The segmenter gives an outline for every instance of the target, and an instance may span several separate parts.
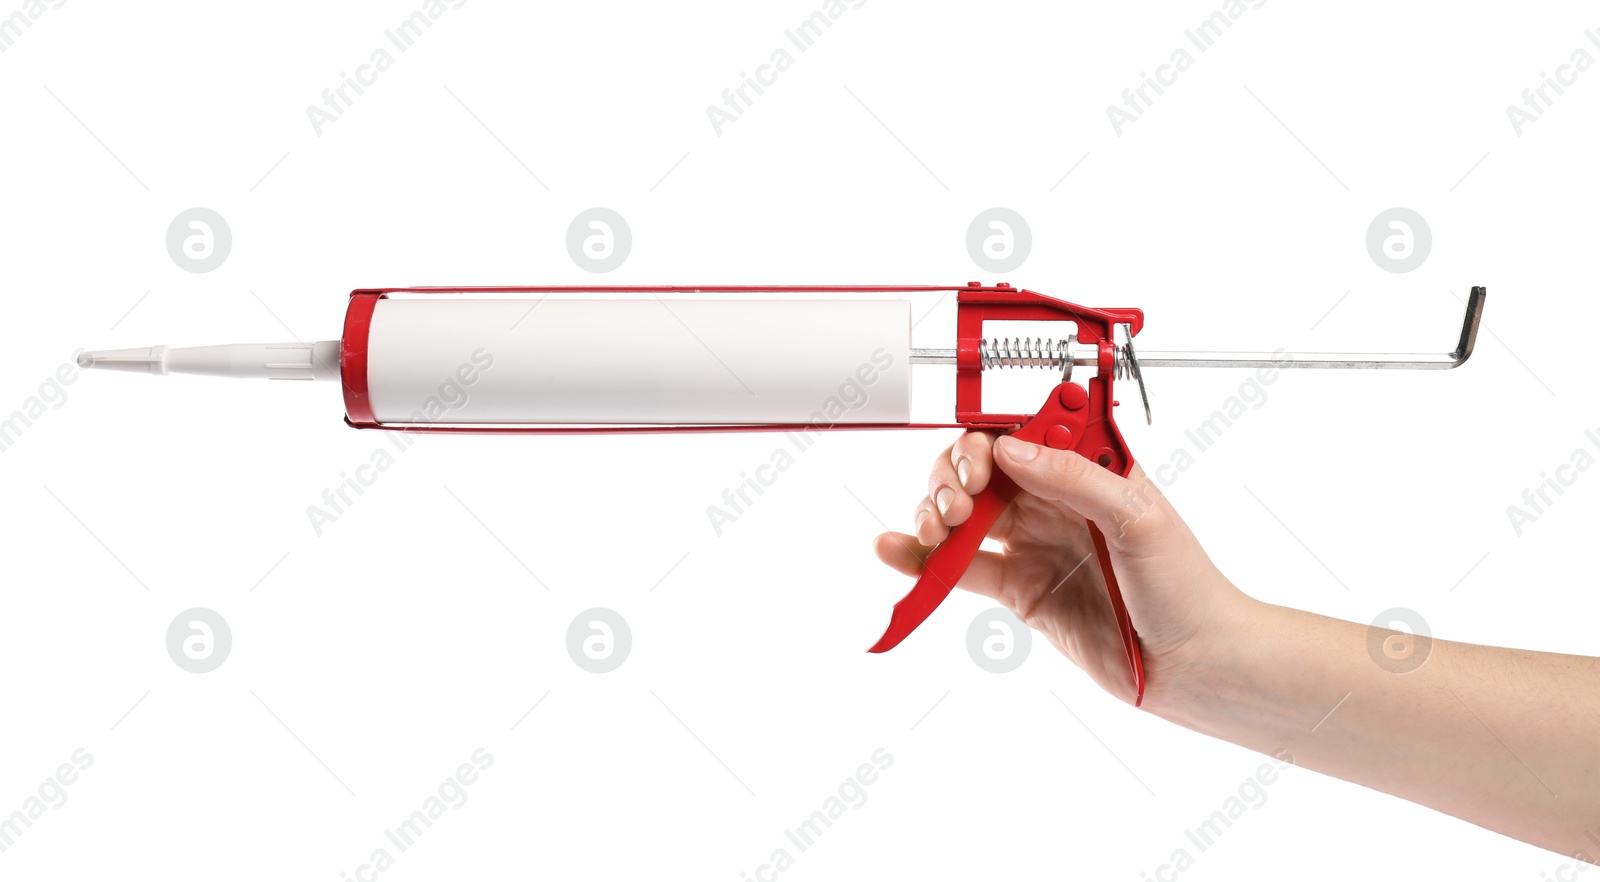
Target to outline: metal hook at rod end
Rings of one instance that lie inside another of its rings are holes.
[[[1458,367],[1469,359],[1473,352],[1478,331],[1480,326],[1487,294],[1486,286],[1474,286],[1470,290],[1458,344],[1452,353],[1453,361],[1451,368]]]

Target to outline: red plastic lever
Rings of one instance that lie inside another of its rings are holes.
[[[910,593],[895,605],[888,629],[869,652],[885,652],[895,647],[930,615],[950,593],[975,558],[983,539],[1021,490],[1011,478],[997,468],[985,489],[974,498],[973,511],[966,521],[952,529],[946,539],[927,556],[922,573]],[[1082,451],[1083,441],[1098,447],[1106,438],[1090,430],[1089,393],[1081,386],[1066,381],[1058,385],[1036,415],[1011,435],[1018,439],[1055,448]],[[1134,680],[1135,706],[1142,702],[1145,680],[1136,634],[1119,589],[1106,541],[1101,530],[1091,521],[1090,534]],[[1125,464],[1119,471],[1125,476],[1133,462],[1124,449],[1101,465],[1110,465],[1112,460]],[[1118,448],[1122,440],[1111,432]]]

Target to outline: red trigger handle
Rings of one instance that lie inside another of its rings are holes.
[[[1101,347],[1100,371],[1088,381],[1089,389],[1071,382],[1062,382],[1054,388],[1038,412],[1011,433],[1016,438],[1056,449],[1073,450],[1124,478],[1134,463],[1111,417],[1112,349],[1108,323],[1097,337]],[[986,489],[975,496],[972,514],[926,557],[921,575],[910,592],[895,605],[888,629],[868,651],[885,652],[897,646],[944,601],[974,560],[984,539],[1021,489],[1003,471],[995,470]],[[1091,521],[1089,531],[1131,673],[1135,707],[1141,705],[1146,683],[1138,639],[1122,596],[1104,535],[1099,526]],[[1093,318],[1110,317],[1103,311],[1082,309],[1029,292],[994,292],[1049,303],[1077,313],[1081,331]],[[1000,426],[974,426],[997,435],[1005,430]]]

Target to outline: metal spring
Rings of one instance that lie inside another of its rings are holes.
[[[1069,339],[1053,340],[1045,338],[991,338],[979,340],[978,345],[981,363],[984,369],[999,367],[1021,367],[1060,368],[1071,361],[1073,341]]]
[[[1113,346],[1113,376],[1117,379],[1140,379],[1140,373],[1136,358],[1131,349],[1131,344],[1122,344]]]

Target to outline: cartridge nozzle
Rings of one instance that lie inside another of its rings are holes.
[[[337,380],[339,376],[339,341],[320,341],[313,343],[236,344],[179,348],[160,346],[81,352],[76,359],[80,368],[167,375],[173,373],[230,377],[296,380]]]

